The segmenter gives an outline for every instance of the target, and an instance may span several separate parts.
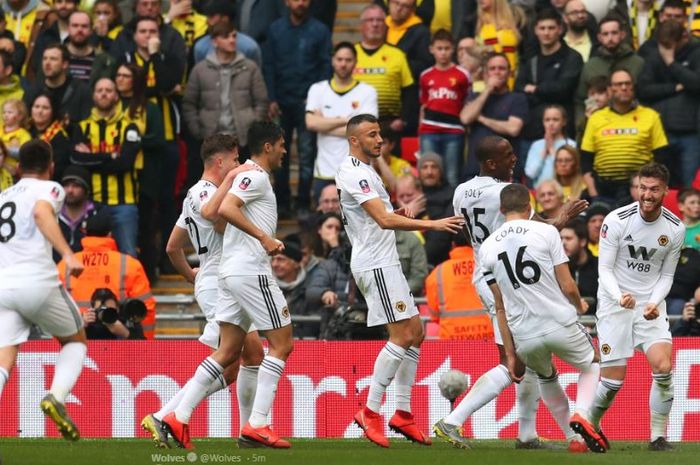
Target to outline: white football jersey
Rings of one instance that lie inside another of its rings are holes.
[[[490,234],[504,223],[505,219],[500,210],[500,191],[510,183],[500,181],[490,176],[477,176],[461,184],[456,188],[453,199],[454,214],[464,216],[474,252],[474,257],[477,267],[473,275],[473,283],[481,279],[479,254],[482,243],[488,238]]]
[[[275,195],[270,180],[269,174],[251,160],[247,160],[245,164],[254,164],[259,168],[243,172],[236,176],[229,192],[242,200],[244,204],[242,211],[246,218],[271,237],[275,237],[277,226],[277,205]],[[219,272],[219,277],[224,278],[232,276],[272,275],[271,264],[271,259],[259,241],[230,224],[226,224],[223,240],[223,247]]]
[[[63,187],[55,182],[23,177],[17,184],[0,193],[0,288],[7,289],[52,286],[59,286],[57,267],[52,259],[52,246],[37,227],[33,215],[36,202],[40,200],[48,201],[57,215],[64,203],[65,193]]]
[[[306,112],[314,112],[319,110],[324,117],[337,117],[350,118],[359,114],[369,114],[378,117],[377,93],[374,87],[359,81],[350,89],[342,93],[337,92],[331,87],[329,79],[313,84],[309,89],[307,96]],[[314,170],[314,177],[322,179],[332,179],[347,153],[347,138],[328,134],[317,133],[317,155]]]
[[[599,275],[601,266],[611,266],[621,292],[630,292],[638,304],[646,304],[662,274],[673,275],[675,271],[685,236],[685,227],[679,218],[662,206],[662,213],[656,221],[649,223],[644,220],[639,211],[639,203],[635,202],[613,211],[605,217],[600,233],[599,246]],[[603,304],[617,302],[616,298],[607,291],[601,284],[598,289],[598,298]],[[607,308],[613,310],[615,305],[598,305],[598,315]]]
[[[494,231],[481,246],[481,265],[487,284],[497,283],[502,294],[509,327],[512,333],[522,340],[546,334],[562,326],[567,326],[577,321],[576,309],[563,294],[559,286],[554,270],[556,265],[568,262],[557,228],[547,224],[529,220],[514,220],[505,223]]]
[[[372,199],[380,198],[388,213],[394,211],[388,194],[381,179],[373,168],[354,157],[348,155],[340,166],[336,175],[336,183],[339,194],[342,218],[347,234],[352,246],[351,263],[351,271],[356,272],[370,270],[393,265],[400,263],[396,245],[395,231],[382,229],[362,207],[362,203]]]
[[[218,187],[207,180],[200,180],[190,188],[184,201],[182,211],[175,225],[187,231],[190,241],[199,257],[199,271],[196,276],[195,283],[195,294],[206,289],[217,289],[218,269],[221,257],[223,237],[214,230],[214,224],[201,216],[201,208],[213,197]]]

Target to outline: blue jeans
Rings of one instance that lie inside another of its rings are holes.
[[[112,223],[112,235],[116,242],[120,252],[130,255],[137,258],[137,245],[139,221],[138,208],[135,204],[133,205],[126,205],[106,206],[102,207],[109,213]]]
[[[463,159],[464,145],[464,134],[437,133],[431,134],[421,134],[419,137],[421,155],[428,152],[435,152],[443,158],[444,164],[444,171],[443,175],[447,180],[450,185],[455,186],[459,183],[459,176]]]
[[[275,191],[279,209],[290,209],[291,194],[289,178],[290,174],[291,143],[294,129],[297,129],[297,148],[299,163],[298,206],[308,208],[310,204],[310,199],[313,176],[314,164],[316,156],[316,134],[307,129],[305,123],[305,102],[299,102],[298,104],[285,106],[280,105],[281,114],[280,125],[284,131],[286,153],[282,165],[275,173]]]
[[[691,185],[700,166],[700,138],[697,133],[679,134],[667,133],[669,144],[675,146],[676,152],[679,156],[680,164],[679,168],[680,174],[680,178],[685,188]]]

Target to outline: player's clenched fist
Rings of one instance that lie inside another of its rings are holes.
[[[645,307],[643,315],[646,320],[651,320],[656,319],[659,315],[659,311],[657,305],[652,303],[648,303]]]
[[[623,293],[620,299],[620,305],[624,308],[630,309],[634,309],[634,308],[636,304],[634,297],[629,293]]]
[[[82,273],[84,269],[82,262],[76,259],[74,255],[71,254],[64,257],[65,265],[67,271],[70,275],[75,277],[79,277]]]
[[[271,256],[277,255],[284,252],[284,244],[277,239],[267,236],[260,241],[267,254]]]

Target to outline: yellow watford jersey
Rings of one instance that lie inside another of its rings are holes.
[[[136,123],[130,120],[122,110],[119,102],[117,110],[113,116],[106,119],[97,114],[94,108],[91,116],[80,122],[79,126],[83,141],[90,147],[91,154],[76,154],[92,172],[92,191],[94,200],[108,205],[135,204],[138,200],[138,193],[137,174],[135,164],[140,148],[140,142],[141,134]],[[94,163],[90,162],[91,157],[95,158]]]
[[[598,175],[604,178],[618,180],[627,180],[631,174],[653,159],[652,151],[668,145],[659,114],[651,108],[638,105],[633,109],[625,114],[620,114],[608,107],[604,108],[593,113],[587,123],[580,150],[594,153],[594,169]]]
[[[25,128],[18,128],[9,132],[5,132],[4,128],[0,127],[0,139],[4,144],[7,151],[5,161],[6,165],[14,169],[18,168],[19,160],[19,150],[22,145],[32,139],[31,135]]]
[[[191,14],[176,18],[171,22],[171,26],[178,31],[185,41],[188,50],[192,47],[195,41],[200,37],[206,34],[208,28],[206,16],[195,13],[191,13]]]
[[[5,30],[12,32],[16,40],[24,44],[25,47],[29,48],[29,44],[32,30],[37,14],[37,10],[34,9],[25,15],[18,14],[10,11],[9,10],[5,12],[5,17],[6,23]]]
[[[686,8],[686,14],[689,19],[688,29],[694,37],[700,37],[700,2],[695,2],[693,0],[685,0]],[[692,8],[694,3],[695,3],[695,7],[694,12]]]
[[[156,104],[160,109],[163,117],[164,137],[166,141],[173,141],[179,133],[179,114],[177,108],[170,98],[157,94],[149,99],[151,102]],[[149,61],[146,69],[147,89],[151,90],[156,87],[156,75],[153,63]],[[137,65],[143,68],[146,63],[142,57],[138,53],[134,53],[133,56]]]
[[[414,83],[405,54],[399,48],[386,44],[373,51],[367,52],[359,43],[355,45],[358,56],[357,64],[354,70],[354,77],[358,80],[374,87],[377,91],[379,116],[399,116],[401,111],[401,89],[409,86]]]

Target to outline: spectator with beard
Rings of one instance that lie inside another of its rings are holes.
[[[566,26],[566,30],[563,39],[566,44],[580,54],[584,63],[588,61],[590,57],[594,55],[599,45],[596,32],[597,30],[597,23],[595,19],[586,9],[586,7],[582,0],[570,0],[566,2],[563,11],[563,19]]]
[[[575,219],[565,225],[560,231],[560,235],[565,252],[569,260],[569,268],[574,279],[577,284],[583,302],[582,303],[583,308],[587,308],[587,314],[595,314],[596,310],[596,299],[598,287],[598,258],[592,255],[587,246],[588,240],[586,226],[581,220]]]
[[[83,167],[73,165],[66,168],[60,181],[66,193],[65,201],[58,217],[59,225],[64,238],[74,252],[78,252],[82,250],[81,240],[85,235],[87,219],[96,214],[98,210],[92,199],[90,191],[91,181],[91,174]],[[52,256],[57,264],[62,257],[55,249]]]
[[[36,40],[30,61],[28,66],[36,76],[40,76],[43,53],[46,47],[51,44],[62,44],[68,36],[68,23],[70,15],[77,10],[80,2],[79,0],[54,0],[52,8],[55,13],[56,20],[49,26],[40,32]]]
[[[66,46],[69,52],[69,66],[68,71],[73,78],[86,82],[93,86],[98,79],[104,77],[110,77],[114,74],[115,62],[114,58],[106,52],[97,50],[91,43],[91,18],[88,13],[81,11],[74,11],[70,16],[68,20],[68,37],[66,42]]]
[[[282,253],[274,256],[271,261],[272,271],[279,286],[283,294],[291,315],[308,315],[308,308],[306,305],[306,271],[301,265],[302,257],[302,253],[298,244],[292,241],[285,241],[284,248]],[[293,323],[294,336],[298,338],[317,338],[319,333],[319,323]]]

